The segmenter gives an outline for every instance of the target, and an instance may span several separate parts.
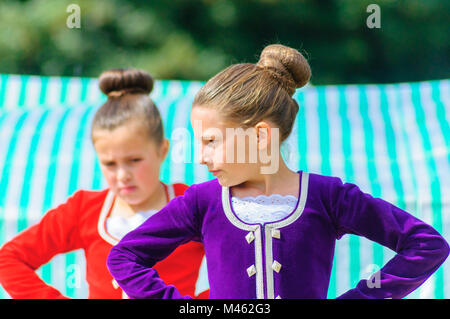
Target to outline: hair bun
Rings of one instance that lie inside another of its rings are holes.
[[[289,47],[277,44],[266,46],[260,55],[260,59],[257,64],[257,65],[275,73],[282,77],[276,77],[281,79],[291,95],[294,93],[296,88],[300,88],[307,84],[311,76],[311,69],[305,57],[297,50]]]
[[[149,94],[153,88],[154,81],[150,74],[142,70],[130,68],[131,69],[113,69],[105,71],[99,76],[99,88],[105,95],[117,97],[127,93],[138,93]]]

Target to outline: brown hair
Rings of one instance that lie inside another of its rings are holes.
[[[145,71],[137,69],[112,69],[102,73],[99,78],[99,86],[101,91],[108,96],[107,101],[99,108],[94,117],[91,130],[91,138],[94,142],[94,133],[96,129],[101,129],[112,130],[132,119],[139,119],[147,130],[149,138],[150,138],[159,145],[163,140],[164,135],[162,122],[160,114],[156,106],[148,95],[152,91],[154,82],[152,77]]]
[[[309,81],[311,74],[310,66],[302,54],[298,50],[277,44],[266,46],[260,56],[260,60],[255,64],[237,64],[230,66],[213,77],[199,90],[193,102],[193,106],[214,107],[228,119],[238,123],[245,127],[255,126],[261,120],[266,119],[270,120],[280,128],[280,138],[283,142],[290,134],[299,108],[298,104],[292,97],[296,89],[302,87]]]

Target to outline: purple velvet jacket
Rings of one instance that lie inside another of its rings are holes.
[[[206,255],[211,298],[227,299],[280,298],[326,298],[328,289],[336,240],[348,233],[363,236],[389,248],[398,253],[379,271],[380,285],[368,285],[366,280],[361,280],[356,287],[343,294],[340,298],[402,298],[418,287],[444,262],[449,252],[449,246],[436,230],[408,213],[383,200],[364,193],[354,184],[344,183],[338,177],[330,177],[299,171],[300,187],[296,208],[284,220],[263,224],[246,224],[238,218],[232,208],[229,188],[220,186],[217,179],[194,185],[187,189],[184,195],[177,197],[139,227],[125,236],[111,251],[107,260],[107,266],[117,282],[130,298],[184,298],[175,287],[164,283],[152,267],[155,263],[169,255],[179,245],[194,239],[203,242]]]

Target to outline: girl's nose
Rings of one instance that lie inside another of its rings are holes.
[[[199,159],[199,163],[205,165],[211,163],[211,157],[210,153],[211,153],[208,149],[208,147],[204,146],[200,146]]]
[[[125,183],[129,181],[131,177],[131,175],[129,171],[125,168],[119,168],[117,172],[117,178],[120,182]]]
[[[199,163],[204,165],[208,163],[207,159],[203,151],[202,150],[199,154]]]

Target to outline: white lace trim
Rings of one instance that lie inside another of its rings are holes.
[[[283,196],[278,194],[273,194],[269,196],[261,195],[254,197],[249,196],[244,198],[234,197],[231,198],[233,209],[239,219],[247,223],[265,223],[278,221],[288,216],[295,208],[298,200],[297,197],[290,195]]]
[[[146,220],[157,212],[157,210],[150,210],[148,211],[135,213],[133,216],[127,218],[117,215],[108,217],[106,221],[106,228],[109,234],[110,234],[119,240],[123,238],[127,233],[135,229],[139,226]]]

